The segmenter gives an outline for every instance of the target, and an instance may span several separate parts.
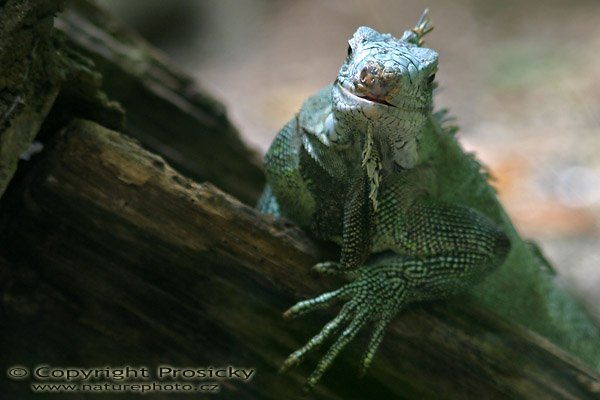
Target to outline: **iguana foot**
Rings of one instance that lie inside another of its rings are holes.
[[[308,355],[341,330],[337,338],[307,380],[306,385],[307,389],[312,389],[318,382],[337,356],[343,349],[369,321],[373,321],[374,326],[369,343],[360,363],[360,374],[363,375],[369,367],[376,351],[382,340],[387,326],[405,302],[407,282],[395,266],[376,265],[360,267],[356,272],[356,279],[336,290],[298,303],[285,312],[284,316],[289,318],[300,316],[319,309],[325,308],[341,300],[348,300],[335,318],[324,326],[324,328],[301,348],[290,355],[283,364],[281,371],[284,372],[300,364]],[[328,273],[346,272],[339,269],[339,263],[321,263],[314,268],[321,272]]]

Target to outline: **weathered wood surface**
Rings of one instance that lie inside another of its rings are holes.
[[[311,364],[288,376],[277,375],[276,370],[288,352],[297,347],[321,326],[324,316],[309,317],[298,322],[283,321],[280,313],[296,299],[325,291],[323,281],[308,274],[310,265],[326,254],[293,226],[258,213],[208,184],[200,185],[175,172],[161,158],[146,151],[126,137],[91,122],[78,120],[70,124],[3,202],[0,271],[9,284],[3,290],[4,306],[11,308],[11,334],[3,339],[9,350],[4,358],[12,363],[22,363],[32,340],[45,349],[28,354],[35,361],[89,365],[130,363],[135,360],[152,365],[164,362],[176,365],[229,365],[257,367],[256,377],[250,383],[226,382],[222,391],[229,398],[302,398],[301,383]],[[362,381],[356,379],[356,360],[365,343],[359,340],[340,360],[314,395],[323,398],[476,398],[598,398],[600,376],[537,335],[499,319],[462,296],[450,302],[412,308],[394,323],[370,372]],[[23,330],[32,320],[44,327],[44,335]],[[71,354],[62,354],[64,347],[71,349]]]
[[[0,203],[0,305],[2,369],[17,364],[32,366],[42,363],[63,366],[147,365],[152,368],[162,363],[190,367],[232,365],[258,369],[252,382],[224,381],[220,398],[302,399],[301,384],[317,358],[284,377],[275,373],[286,355],[314,334],[333,313],[325,312],[292,322],[281,319],[281,312],[296,301],[340,285],[309,274],[309,267],[318,260],[337,256],[336,251],[318,246],[293,225],[260,214],[210,184],[199,184],[189,178],[208,180],[247,203],[255,201],[263,180],[255,154],[244,146],[219,105],[196,88],[193,82],[104,12],[84,0],[71,1],[57,23],[62,35],[53,61],[63,69],[48,71],[49,92],[41,92],[39,114],[27,113],[26,142],[30,142],[41,127],[38,137],[46,143],[43,153],[21,167]],[[447,301],[411,308],[395,321],[369,374],[362,380],[356,379],[357,361],[367,338],[363,336],[345,352],[313,396],[326,399],[401,398],[600,398],[600,376],[539,336],[495,316],[464,296]],[[9,381],[0,377],[0,398],[39,398],[27,388],[28,381]],[[11,0],[0,3],[29,5],[33,15],[47,15],[34,7],[60,2]],[[119,99],[128,117],[122,126],[121,108],[108,99]],[[150,151],[108,126],[140,139]],[[13,100],[11,90],[0,93],[2,102]],[[7,126],[14,127],[15,113],[6,116]],[[0,149],[16,160],[19,151]],[[10,44],[10,28],[0,40]],[[60,398],[98,398],[79,394]],[[22,26],[49,21],[35,18]],[[173,398],[156,392],[148,398]],[[163,155],[180,173],[153,152]]]
[[[126,111],[126,121],[123,132],[139,139],[145,146],[161,155],[182,173],[199,181],[207,180],[248,204],[256,204],[264,179],[260,166],[260,156],[243,144],[236,130],[227,117],[224,106],[200,89],[196,82],[167,60],[159,53],[109,14],[89,1],[81,0],[68,0],[66,10],[56,19],[56,27],[64,35],[67,45],[94,61],[96,70],[103,75],[103,89],[111,99],[119,101]]]

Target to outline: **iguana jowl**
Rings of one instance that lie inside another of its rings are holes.
[[[300,363],[306,355],[331,337],[339,335],[306,382],[309,387],[314,386],[338,354],[368,322],[374,323],[370,341],[360,364],[363,372],[368,368],[390,322],[398,312],[410,302],[441,298],[470,287],[503,262],[510,248],[509,238],[494,222],[479,211],[457,201],[455,196],[445,196],[442,183],[448,163],[439,161],[443,152],[438,136],[447,134],[441,126],[439,115],[432,112],[432,94],[438,58],[437,53],[422,46],[422,38],[430,29],[428,19],[422,18],[414,29],[408,31],[399,39],[361,26],[349,41],[348,54],[334,82],[306,101],[299,112],[278,134],[267,153],[264,162],[268,183],[258,206],[262,211],[287,217],[324,239],[334,241],[341,246],[340,262],[323,262],[314,267],[321,272],[346,274],[354,279],[339,289],[299,303],[286,312],[286,316],[296,316],[328,306],[339,300],[346,301],[338,315],[303,347],[290,355],[283,365],[284,370]]]

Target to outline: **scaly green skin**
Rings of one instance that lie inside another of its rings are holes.
[[[509,316],[520,313],[517,319],[582,356],[595,354],[587,359],[597,366],[600,343],[598,333],[588,319],[565,294],[554,288],[549,275],[534,261],[535,257],[515,232],[475,160],[462,152],[452,135],[454,128],[442,128],[443,113],[432,114],[433,77],[437,68],[437,53],[421,46],[422,36],[429,31],[428,20],[422,19],[412,31],[407,31],[400,40],[361,26],[351,39],[348,54],[335,82],[306,101],[301,110],[279,133],[269,149],[264,162],[268,183],[259,204],[261,211],[287,217],[324,239],[341,245],[341,261],[320,263],[314,268],[324,273],[342,273],[354,279],[337,290],[297,304],[286,312],[286,316],[299,316],[342,300],[346,301],[339,314],[303,347],[290,355],[281,369],[286,370],[302,362],[305,356],[341,330],[339,336],[308,379],[307,387],[313,387],[338,354],[369,321],[374,325],[369,344],[361,362],[362,372],[368,368],[390,322],[407,303],[445,297],[472,287],[504,262],[511,250],[512,267],[499,268],[527,278],[522,292],[505,290],[511,276],[500,272],[487,284],[488,290],[474,292],[480,301],[491,306],[500,304]],[[526,300],[512,299],[515,292],[525,296]],[[527,293],[543,296],[530,302]],[[580,345],[579,340],[586,340],[590,345]]]

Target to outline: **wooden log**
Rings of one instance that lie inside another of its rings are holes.
[[[339,284],[311,276],[308,269],[315,261],[337,255],[316,245],[292,224],[259,213],[209,184],[200,185],[176,172],[161,158],[145,150],[129,138],[88,121],[75,120],[46,148],[43,158],[32,165],[7,194],[0,207],[0,271],[4,326],[3,357],[7,365],[50,363],[57,365],[146,365],[152,368],[160,364],[194,367],[228,365],[257,369],[251,382],[221,381],[224,398],[302,399],[301,382],[314,364],[316,357],[286,376],[276,372],[284,357],[315,333],[332,314],[322,313],[293,323],[281,319],[282,311],[296,300],[314,295]],[[362,337],[343,354],[314,394],[316,398],[334,399],[395,398],[502,398],[593,399],[600,395],[600,375],[533,332],[494,316],[465,295],[443,302],[411,307],[394,322],[370,371],[363,380],[356,379],[357,363],[367,337]],[[7,393],[25,400],[23,381],[13,381]],[[153,398],[168,398],[165,394],[155,393]]]
[[[264,183],[260,155],[246,146],[227,117],[225,107],[198,86],[194,80],[133,32],[108,13],[89,0],[70,0],[56,21],[56,27],[63,36],[67,46],[94,61],[94,69],[103,76],[102,88],[110,98],[118,101],[126,111],[126,122],[123,132],[138,139],[148,148],[163,156],[180,172],[199,181],[209,181],[248,204],[255,205]]]

